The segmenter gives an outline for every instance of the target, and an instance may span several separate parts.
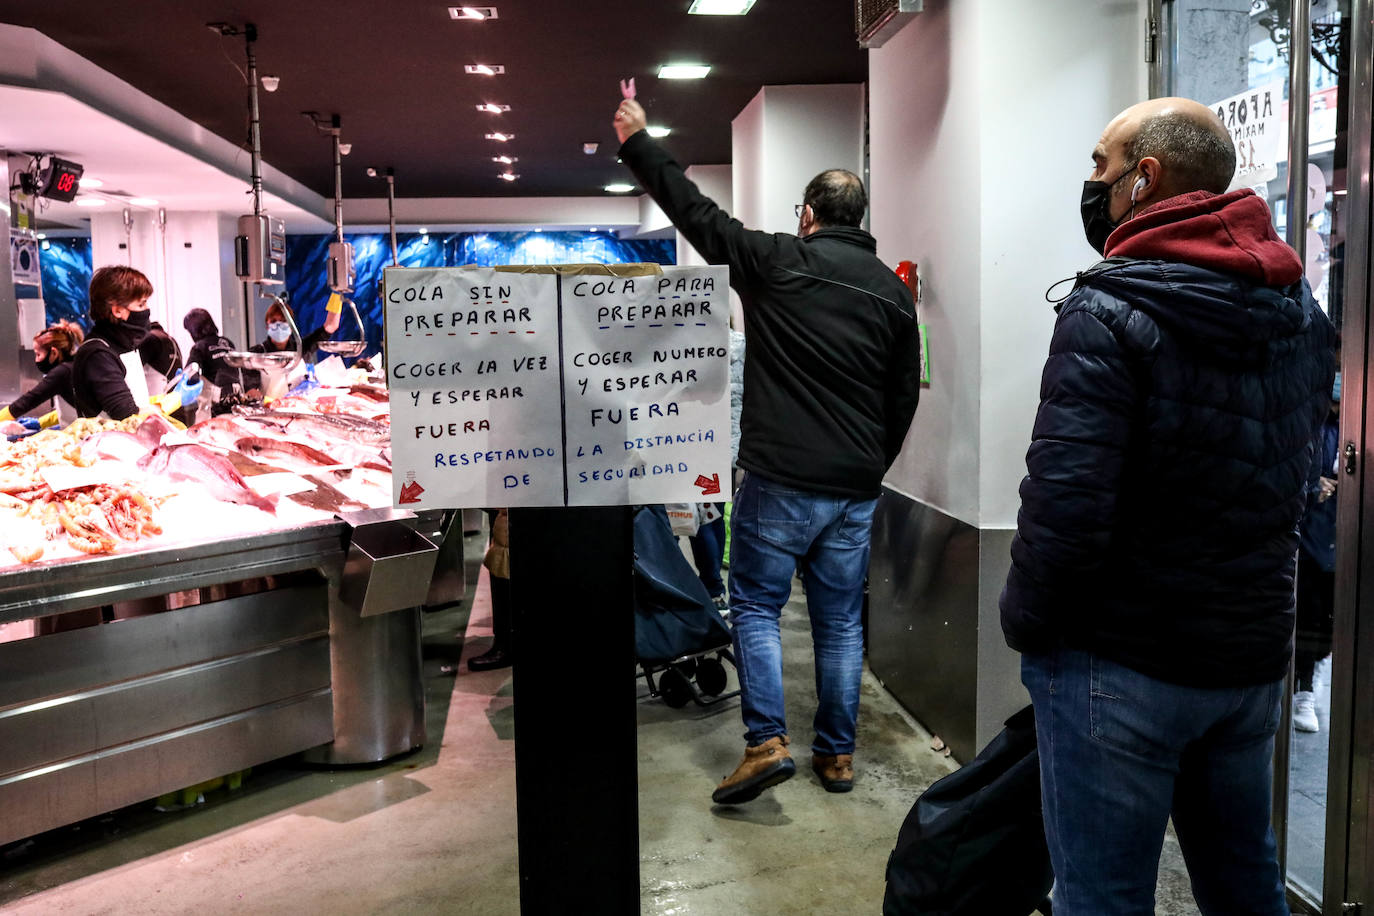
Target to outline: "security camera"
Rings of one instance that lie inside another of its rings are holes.
[[[278,89],[280,82],[280,78],[273,75],[265,75],[261,77],[261,83],[264,90],[268,92],[274,92]]]
[[[346,156],[350,154],[352,146],[351,143],[339,143],[339,151],[341,155]]]

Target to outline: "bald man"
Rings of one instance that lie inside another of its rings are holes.
[[[1312,297],[1298,257],[1276,236],[1268,206],[1248,189],[1227,192],[1236,164],[1231,139],[1210,109],[1176,97],[1135,105],[1110,122],[1092,151],[1093,169],[1082,191],[1081,211],[1086,238],[1106,258],[1083,273],[1059,311],[1044,372],[1001,613],[1005,639],[1022,654],[1022,678],[1033,700],[1039,740],[1046,835],[1056,877],[1055,914],[1153,914],[1155,881],[1166,824],[1172,816],[1202,913],[1288,914],[1270,823],[1271,761],[1294,634],[1294,570],[1307,473],[1332,390],[1334,330]]]

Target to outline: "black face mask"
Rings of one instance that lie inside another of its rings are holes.
[[[141,344],[148,335],[151,318],[150,312],[146,310],[130,311],[124,320],[112,322],[114,326],[113,337],[124,351],[135,349]]]
[[[43,359],[36,361],[36,367],[45,375],[62,362],[62,360],[52,358],[51,351]]]
[[[1109,215],[1109,208],[1111,192],[1115,185],[1137,169],[1139,162],[1122,171],[1118,178],[1110,182],[1089,180],[1084,182],[1080,206],[1080,211],[1086,238],[1089,243],[1099,254],[1103,254],[1106,242],[1111,233],[1123,220],[1112,221]]]

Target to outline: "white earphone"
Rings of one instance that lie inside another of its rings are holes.
[[[1135,203],[1140,190],[1147,186],[1148,181],[1144,176],[1140,176],[1134,184],[1131,191],[1130,198],[1131,203]]]

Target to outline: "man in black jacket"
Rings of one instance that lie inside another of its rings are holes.
[[[1226,193],[1236,164],[1231,138],[1212,111],[1187,99],[1159,99],[1129,108],[1109,124],[1093,152],[1094,170],[1084,186],[1081,210],[1088,240],[1108,258],[1084,273],[1059,310],[1043,378],[1008,580],[1000,604],[1007,643],[1023,653],[1022,676],[1035,706],[1047,838],[1056,877],[1053,906],[1058,914],[1153,913],[1157,869],[1166,823],[1172,817],[1202,913],[1288,913],[1270,825],[1271,761],[1294,630],[1294,563],[1315,434],[1327,411],[1333,376],[1333,329],[1311,295],[1298,257],[1275,234],[1268,206],[1248,189]]]
[[[919,359],[914,302],[905,284],[875,256],[876,242],[860,226],[867,204],[861,180],[843,169],[823,172],[810,183],[797,210],[798,235],[747,230],[702,194],[678,165],[646,134],[643,108],[626,99],[614,116],[621,158],[686,239],[709,263],[726,263],[745,312],[748,350],[738,463],[747,473],[735,496],[732,520],[730,607],[747,743],[744,760],[716,789],[712,800],[726,805],[748,801],[794,774],[784,713],[779,615],[790,594],[793,572],[802,566],[815,646],[818,699],[812,766],[828,792],[850,790],[862,662],[861,606],[873,511],[883,476],[899,452],[916,407],[919,391]]]

